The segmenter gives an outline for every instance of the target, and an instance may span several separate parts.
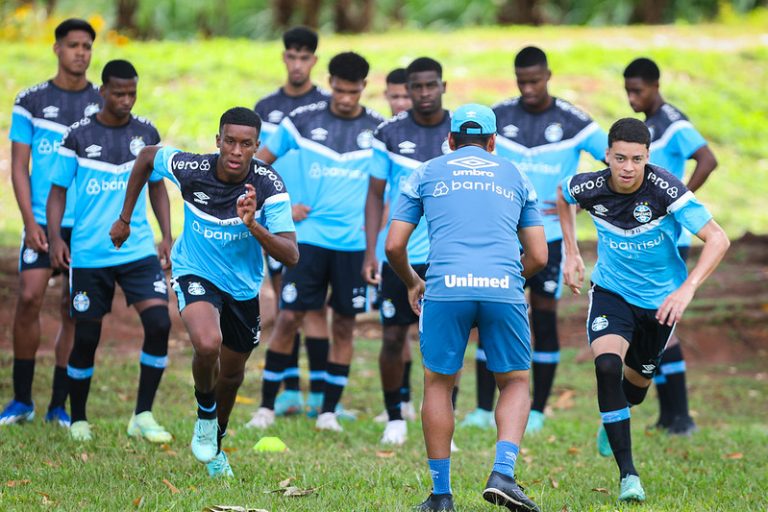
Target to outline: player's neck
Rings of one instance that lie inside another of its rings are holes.
[[[69,91],[79,91],[86,88],[88,82],[85,74],[77,75],[68,73],[60,68],[52,81],[58,88]]]
[[[646,118],[650,117],[656,113],[663,106],[665,102],[662,96],[658,94],[655,99],[650,108],[645,112]]]
[[[296,97],[301,96],[309,92],[315,86],[309,79],[305,83],[299,86],[296,86],[287,81],[282,88],[283,92],[288,96],[292,97]]]
[[[442,123],[444,119],[446,114],[445,110],[441,107],[440,109],[434,112],[426,113],[420,113],[413,109],[411,110],[413,119],[416,124],[423,126],[436,126]]]
[[[332,100],[330,107],[330,113],[339,118],[346,119],[354,119],[358,117],[362,114],[363,110],[363,106],[358,104],[355,108],[353,112],[348,114],[340,112],[336,107],[335,103]]]
[[[550,108],[554,101],[554,99],[551,95],[547,95],[546,100],[542,101],[539,105],[526,105],[525,103],[521,103],[524,110],[531,113],[540,113],[545,111]]]
[[[107,110],[103,109],[96,114],[97,121],[103,125],[110,127],[118,127],[126,125],[130,122],[130,114],[124,117],[120,117],[116,116]]]

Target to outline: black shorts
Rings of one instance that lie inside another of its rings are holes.
[[[619,295],[593,284],[589,292],[590,300],[589,314],[587,322],[587,332],[590,343],[599,338],[609,334],[618,335],[627,340],[630,345],[625,358],[625,364],[647,379],[652,378],[658,367],[662,354],[675,326],[662,325],[655,319],[656,309],[645,309],[629,304]]]
[[[413,311],[410,305],[408,298],[407,288],[402,281],[387,262],[383,262],[381,270],[381,279],[378,293],[380,297],[380,316],[382,325],[409,325],[418,322],[419,318]],[[419,265],[412,265],[419,276],[424,280],[427,269],[426,263]]]
[[[94,268],[70,268],[70,287],[72,300],[71,307],[71,317],[78,319],[99,319],[111,311],[115,288],[115,282],[119,284],[126,298],[126,302],[129,306],[141,301],[151,299],[159,299],[168,300],[166,277],[156,256],[149,256],[136,261],[110,267]]]
[[[331,295],[328,304],[334,311],[344,316],[352,316],[366,311],[367,303],[367,286],[361,274],[365,251],[338,251],[307,244],[299,243],[300,258],[297,266],[284,269],[280,305],[281,309],[300,311],[320,310],[325,304],[329,285],[331,289]]]
[[[222,335],[222,343],[231,350],[240,353],[250,353],[259,343],[261,334],[259,297],[241,301],[236,300],[229,294],[221,290],[209,281],[203,278],[193,275],[186,275],[172,279],[172,286],[177,296],[180,313],[189,304],[203,301],[211,304],[220,312],[220,327]]]
[[[19,255],[19,261],[18,266],[19,272],[31,269],[43,268],[47,269],[51,269],[50,257],[48,252],[44,252],[40,253],[30,248],[25,245],[25,234],[23,230],[21,245]],[[61,236],[69,248],[70,246],[72,228],[68,227],[61,227]],[[47,237],[47,225],[40,225],[45,232]],[[60,274],[61,270],[54,270],[54,275]]]
[[[558,299],[561,295],[562,283],[562,240],[548,242],[548,260],[545,268],[530,278],[526,280],[525,286],[530,288],[532,293],[542,296]]]
[[[268,272],[270,277],[278,276],[282,274],[284,267],[282,263],[265,253],[266,265]]]

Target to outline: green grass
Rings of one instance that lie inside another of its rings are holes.
[[[667,99],[686,112],[714,149],[721,165],[699,195],[733,239],[746,232],[768,233],[768,212],[761,203],[768,194],[768,180],[759,178],[768,172],[768,151],[764,148],[768,132],[768,97],[760,93],[760,84],[768,83],[768,48],[760,42],[764,36],[764,26],[746,24],[603,28],[543,27],[472,28],[453,32],[401,31],[359,36],[323,36],[319,51],[320,60],[313,78],[319,83],[325,83],[327,62],[336,52],[353,49],[369,58],[372,68],[363,102],[385,113],[382,92],[385,73],[425,53],[442,61],[448,86],[445,102],[450,109],[470,100],[491,104],[517,93],[511,64],[516,52],[526,44],[539,44],[548,52],[554,75],[550,85],[551,92],[587,109],[605,129],[617,118],[632,115],[623,92],[622,68],[633,58],[643,54],[655,58],[662,68],[662,89]],[[220,113],[231,105],[253,105],[258,98],[271,91],[284,80],[279,43],[220,39],[208,41],[131,43],[122,47],[97,39],[90,77],[97,78],[104,63],[111,58],[127,58],[135,63],[141,76],[136,112],[155,121],[165,141],[192,151],[210,151]],[[38,43],[4,43],[0,48],[0,59],[9,71],[0,80],[0,136],[5,140],[14,95],[21,89],[51,77],[56,63],[49,46]],[[10,186],[0,189],[0,200],[6,207],[0,217],[0,245],[17,245],[20,221]],[[594,239],[594,232],[586,218],[580,219],[580,237]],[[10,157],[2,150],[0,154],[0,176],[8,177]],[[180,204],[174,209],[176,234],[180,226]],[[586,157],[582,169],[594,168],[595,163]]]
[[[95,441],[85,446],[70,442],[64,430],[44,425],[39,419],[23,427],[14,426],[0,430],[0,510],[132,510],[140,500],[142,510],[200,510],[211,505],[238,505],[277,511],[405,510],[422,500],[431,487],[419,424],[410,424],[410,440],[390,456],[377,445],[382,427],[370,419],[383,408],[376,366],[377,341],[359,340],[345,404],[362,412],[359,421],[345,424],[344,434],[318,433],[307,418],[280,420],[266,435],[279,435],[291,450],[282,454],[256,454],[250,449],[262,434],[242,428],[255,405],[236,405],[231,422],[231,436],[225,442],[236,477],[233,481],[210,481],[188,449],[194,418],[189,348],[174,349],[155,408],[156,415],[176,436],[166,449],[128,439],[124,430],[132,410],[136,381],[136,355],[101,348],[89,404],[89,418],[95,429]],[[765,424],[765,399],[768,389],[764,368],[756,360],[733,366],[695,365],[690,373],[692,407],[701,430],[691,438],[673,438],[643,429],[655,420],[656,406],[652,392],[647,403],[633,410],[634,456],[650,500],[646,505],[618,507],[623,510],[715,511],[720,510],[763,511],[768,507],[768,430]],[[592,364],[575,364],[575,349],[566,349],[550,403],[554,408],[541,436],[525,438],[516,473],[544,511],[616,510],[617,471],[613,460],[598,457],[594,443],[598,417]],[[494,434],[475,430],[457,430],[456,441],[461,451],[453,456],[453,484],[458,510],[492,510],[479,495],[493,461]],[[241,396],[257,400],[263,348],[252,356]],[[40,414],[48,398],[50,357],[42,358],[34,388]],[[267,493],[288,477],[300,488],[320,488],[309,496],[296,498]],[[474,406],[474,371],[465,372],[459,402],[460,417]],[[10,354],[0,357],[0,396],[10,396]],[[557,400],[566,391],[573,392],[572,403],[558,409]],[[420,397],[420,369],[414,367],[415,397]],[[465,369],[474,368],[469,349]],[[162,480],[167,480],[180,492],[174,493]]]

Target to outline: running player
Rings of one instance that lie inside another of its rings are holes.
[[[162,178],[156,175],[149,187],[149,196],[162,233],[162,240],[155,255],[154,235],[147,219],[144,193],[137,214],[123,217],[124,223],[131,224],[137,236],[120,251],[111,247],[107,239],[108,221],[118,213],[133,161],[145,145],[159,143],[159,133],[149,121],[130,114],[136,100],[138,75],[134,67],[125,60],[112,60],[104,66],[100,91],[105,104],[99,112],[72,125],[61,144],[47,204],[52,264],[58,268],[69,268],[72,291],[72,315],[76,322],[74,344],[67,369],[69,380],[72,423],[69,434],[75,441],[91,441],[92,433],[86,415],[86,404],[94,371],[94,357],[101,336],[102,318],[110,312],[116,283],[120,284],[129,305],[133,305],[140,316],[144,331],[144,341],[140,358],[140,373],[136,406],[128,427],[128,435],[143,437],[154,443],[170,442],[172,436],[154,420],[151,409],[167,360],[168,337],[170,329],[166,280],[158,255],[167,266],[171,243],[169,199]],[[70,252],[61,235],[61,224],[70,188],[74,190],[75,209]]]
[[[294,27],[283,34],[284,50],[282,56],[287,74],[286,82],[276,91],[257,102],[254,109],[262,120],[261,141],[262,145],[276,130],[280,122],[296,108],[330,99],[329,93],[311,82],[311,72],[317,61],[316,51],[319,39],[315,32],[305,27]],[[329,348],[327,319],[327,311],[325,307],[315,311],[308,311],[302,324],[309,361],[310,378],[309,415],[315,415],[322,404],[322,396],[325,382],[324,378]],[[275,403],[275,412],[277,416],[304,412],[304,400],[300,390],[299,358],[300,336],[297,332],[290,361],[283,374],[284,391],[277,396]],[[274,168],[280,174],[290,193],[294,221],[299,222],[307,218],[308,208],[302,196],[304,184],[300,174],[290,170],[300,164],[297,151],[289,151],[276,162]],[[270,281],[279,306],[283,267],[280,262],[267,256]]]
[[[412,310],[420,316],[421,349],[425,368],[425,381],[422,417],[429,466],[433,484],[432,494],[416,509],[424,511],[454,511],[450,480],[450,445],[454,428],[451,395],[456,375],[462,366],[470,329],[476,324],[487,351],[489,369],[494,372],[501,393],[496,413],[497,435],[495,463],[483,494],[486,501],[520,511],[539,510],[514,481],[514,469],[530,405],[528,372],[531,362],[530,334],[523,285],[525,279],[544,267],[547,260],[547,245],[533,190],[522,174],[506,159],[493,155],[496,136],[496,119],[490,108],[469,103],[456,110],[450,124],[449,144],[454,153],[430,160],[414,171],[404,184],[393,215],[386,243],[388,263],[405,284]],[[427,284],[409,263],[408,242],[424,216],[427,225],[430,246],[428,258]]]
[[[407,73],[405,68],[396,68],[387,75],[385,81],[385,87],[384,96],[390,108],[392,117],[404,111],[409,110],[412,106],[412,100],[408,93],[406,84],[407,80]]]
[[[549,260],[544,270],[526,281],[526,287],[530,289],[531,321],[534,342],[533,361],[533,400],[526,433],[537,433],[543,428],[545,419],[544,410],[551,391],[560,354],[557,327],[557,305],[561,290],[561,244],[562,236],[555,207],[557,185],[564,179],[576,173],[581,152],[588,152],[597,160],[603,159],[606,147],[606,134],[588,115],[567,101],[550,95],[547,85],[552,75],[545,53],[537,47],[525,47],[516,55],[514,65],[520,96],[503,102],[494,107],[498,125],[497,153],[513,162],[532,182],[540,202],[549,251]],[[484,397],[477,410],[466,418],[464,424],[481,426],[491,424],[494,386],[485,369],[483,359],[484,353],[480,350],[478,354],[478,394]]]
[[[558,205],[565,249],[564,276],[566,285],[578,294],[584,280],[584,267],[575,238],[575,213],[571,205],[576,204],[591,214],[597,230],[599,258],[591,275],[590,304],[587,323],[587,332],[596,369],[598,403],[603,425],[598,433],[598,447],[602,455],[609,456],[612,452],[620,470],[620,501],[645,501],[645,493],[632,460],[630,426],[630,407],[643,401],[669,338],[697,289],[718,265],[729,245],[727,237],[706,209],[680,180],[664,169],[648,164],[650,137],[649,129],[638,119],[620,119],[611,127],[606,158],[609,168],[596,172],[578,174],[565,181],[559,190]],[[687,275],[686,266],[677,249],[677,241],[683,228],[688,229],[705,242],[697,265]]]
[[[36,353],[40,343],[40,312],[49,279],[55,273],[50,263],[45,211],[55,156],[67,127],[82,118],[98,111],[102,103],[97,87],[87,81],[86,72],[90,62],[95,30],[85,20],[67,19],[56,27],[53,50],[58,60],[58,71],[54,78],[23,91],[17,96],[13,111],[10,133],[12,182],[24,225],[23,237],[19,260],[20,273],[17,304],[13,326],[13,398],[0,413],[0,426],[34,419],[32,389]],[[67,427],[71,423],[65,407],[68,390],[66,367],[74,336],[74,321],[69,316],[69,289],[67,280],[63,278],[60,308],[61,325],[55,339],[55,364],[52,395],[45,420]],[[74,198],[72,194],[63,221],[62,236],[68,243],[73,222]],[[33,163],[30,176],[30,157]]]
[[[289,363],[295,334],[307,311],[316,310],[325,305],[329,284],[332,290],[329,304],[333,312],[333,341],[329,354],[322,408],[317,420],[317,429],[341,431],[335,411],[347,382],[353,349],[353,331],[356,314],[364,311],[366,306],[366,285],[359,272],[352,270],[362,268],[365,245],[364,220],[363,211],[367,189],[373,132],[384,119],[358,103],[366,84],[369,65],[364,58],[351,51],[334,56],[329,64],[331,99],[299,108],[283,120],[277,132],[259,152],[259,158],[270,164],[291,150],[299,150],[300,164],[291,171],[301,174],[305,182],[304,198],[308,207],[307,217],[297,224],[297,236],[302,257],[298,265],[284,272],[280,311],[269,342],[262,391],[262,403],[247,426],[265,428],[274,423],[275,397],[285,368]]]
[[[257,148],[261,120],[250,108],[238,107],[227,110],[221,117],[216,142],[219,152],[205,155],[186,153],[170,147],[150,146],[140,153],[133,167],[122,211],[110,230],[110,235],[116,247],[130,244],[131,227],[122,220],[131,217],[142,188],[153,173],[167,177],[179,187],[184,201],[184,228],[172,251],[174,290],[178,298],[179,308],[194,350],[192,369],[197,407],[197,417],[191,447],[194,456],[206,465],[210,477],[232,477],[233,473],[221,444],[239,387],[243,381],[246,361],[260,340],[259,291],[264,274],[262,257],[253,257],[265,249],[269,255],[286,265],[294,265],[299,257],[290,210],[290,200],[280,177],[267,165],[253,158]]]
[[[387,203],[395,208],[401,185],[423,162],[450,152],[447,138],[450,131],[450,113],[442,107],[442,97],[445,92],[445,83],[442,79],[442,65],[431,58],[422,57],[413,61],[406,70],[407,89],[413,108],[402,112],[380,126],[375,133],[373,144],[374,154],[365,209],[366,217],[366,255],[362,270],[367,283],[380,286],[380,316],[383,327],[382,346],[379,357],[379,363],[387,422],[381,443],[400,445],[406,441],[407,431],[406,419],[415,419],[415,410],[409,396],[403,396],[404,382],[410,372],[410,360],[407,339],[409,327],[417,322],[418,318],[409,307],[406,288],[387,262],[383,248],[386,230],[380,232],[384,210],[384,195],[388,186]],[[409,242],[409,262],[416,269],[420,276],[424,276],[429,248],[426,223],[421,222]]]
[[[659,91],[660,70],[654,62],[647,58],[638,58],[630,63],[624,71],[625,87],[630,105],[635,112],[643,112],[646,117],[645,122],[651,133],[650,162],[668,170],[678,179],[683,180],[686,160],[695,160],[695,168],[686,186],[692,193],[702,186],[717,165],[716,158],[704,139],[689,121],[687,117],[675,107],[665,102]],[[672,434],[688,435],[695,431],[696,426],[689,413],[685,374],[686,368],[678,337],[673,333],[668,345],[663,354],[658,374],[653,378],[657,388],[660,411],[656,426]],[[678,244],[682,259],[687,261],[692,235],[684,229]]]

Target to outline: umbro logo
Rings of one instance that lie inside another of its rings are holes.
[[[654,364],[643,364],[642,366],[643,368],[642,373],[647,374],[652,374],[654,371],[656,367]]]
[[[504,126],[502,129],[502,135],[507,138],[513,138],[517,137],[519,131],[518,127],[512,124],[511,124]]]
[[[601,204],[596,204],[598,205],[593,206],[593,210],[596,215],[604,216],[608,212],[608,208]]]
[[[480,169],[495,167],[500,164],[480,157],[474,156],[467,157],[451,160],[447,162],[449,165],[453,165],[475,170]]]
[[[319,127],[314,129],[310,131],[311,137],[312,139],[318,141],[325,141],[327,138],[328,131],[323,128]]]
[[[98,145],[94,144],[91,145],[85,148],[86,156],[89,158],[96,158],[101,156],[102,147]]]
[[[415,153],[416,144],[410,141],[405,141],[398,144],[398,146],[401,154],[411,154]]]
[[[57,118],[59,113],[59,108],[54,106],[48,106],[42,109],[43,115],[43,117],[47,119],[52,118]]]
[[[284,115],[282,111],[276,110],[272,110],[274,111],[269,112],[267,116],[268,122],[275,124],[276,124],[280,123]]]
[[[210,196],[209,196],[203,192],[200,191],[192,193],[195,197],[194,202],[201,203],[199,204],[207,205],[210,198]]]

